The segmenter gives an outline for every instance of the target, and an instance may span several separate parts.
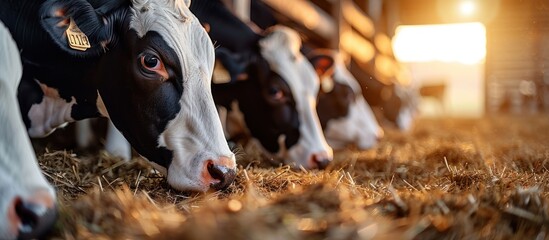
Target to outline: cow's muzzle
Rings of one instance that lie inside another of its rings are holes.
[[[38,192],[29,198],[24,199],[17,197],[12,202],[12,213],[14,213],[12,217],[10,217],[11,224],[14,224],[18,230],[18,239],[34,239],[39,238],[48,233],[55,223],[58,215],[55,200],[51,197],[49,193],[43,192]]]
[[[221,190],[226,188],[233,182],[236,177],[236,168],[234,164],[230,164],[231,161],[228,158],[222,157],[221,160],[216,162],[212,161],[208,161],[207,166],[207,171],[210,176],[213,180],[210,184],[211,187],[216,190]]]

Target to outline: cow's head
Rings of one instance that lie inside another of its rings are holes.
[[[26,239],[37,238],[54,224],[56,218],[55,203],[56,199],[54,191],[43,176],[40,170],[29,139],[25,129],[19,109],[16,94],[22,72],[18,49],[12,39],[4,25],[0,21],[0,103],[0,121],[2,125],[0,129],[0,239],[14,239],[19,238]]]
[[[381,96],[383,100],[382,106],[383,114],[391,123],[399,129],[406,131],[410,130],[417,114],[417,108],[419,99],[418,90],[410,86],[405,86],[395,83],[384,87],[381,93]]]
[[[245,67],[233,67],[240,65],[224,63],[225,67],[233,65],[228,69],[232,77],[239,76],[235,71],[244,71],[246,80],[255,84],[252,90],[239,97],[238,96],[240,109],[244,114],[245,123],[251,134],[260,144],[267,154],[275,160],[297,167],[302,166],[306,168],[323,168],[333,159],[332,150],[327,144],[320,125],[316,111],[316,98],[319,88],[318,79],[310,63],[300,52],[301,40],[297,32],[285,27],[277,26],[267,30],[258,42],[259,55],[250,57],[243,56]]]
[[[235,158],[224,138],[211,93],[210,84],[214,61],[214,48],[206,32],[188,8],[190,1],[174,0],[93,1],[79,0],[64,1],[50,0],[42,5],[42,24],[57,42],[59,46],[74,55],[91,58],[99,57],[97,68],[88,77],[98,85],[97,104],[101,113],[109,117],[137,151],[167,176],[168,183],[176,189],[185,190],[205,191],[211,186],[218,189],[228,186],[235,177]],[[83,52],[71,49],[67,43],[64,33],[70,23],[71,18],[89,38],[91,48]]]
[[[380,117],[401,130],[406,130],[410,129],[417,113],[417,107],[419,99],[418,89],[412,85],[403,86],[395,80],[388,79],[381,81],[376,74],[366,71],[359,65],[355,62],[352,62],[351,68],[358,81],[364,95],[364,97],[369,105],[378,109],[381,111]]]
[[[367,149],[373,147],[383,135],[383,130],[379,125],[370,107],[366,102],[357,81],[347,69],[342,59],[335,51],[323,50],[316,50],[308,56],[316,71],[319,76],[321,83],[318,99],[317,111],[327,140],[331,147],[336,148],[342,148],[349,144],[354,144],[361,149]]]

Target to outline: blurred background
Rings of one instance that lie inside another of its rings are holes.
[[[308,47],[314,48],[318,47],[339,49],[344,55],[355,77],[360,80],[371,74],[383,84],[400,84],[417,88],[421,96],[419,107],[421,116],[477,117],[502,113],[520,114],[545,112],[549,111],[549,71],[549,43],[549,25],[549,1],[545,0],[311,0],[224,0],[243,20],[263,17],[261,11],[250,11],[250,5],[260,4],[274,10],[276,20],[299,31]]]

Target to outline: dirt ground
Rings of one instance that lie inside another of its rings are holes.
[[[549,179],[549,115],[538,116],[500,116],[477,120],[459,119],[421,119],[409,134],[387,129],[386,136],[376,148],[367,151],[345,150],[336,153],[334,162],[327,170],[295,171],[285,167],[264,167],[254,154],[239,153],[239,170],[236,182],[225,191],[202,194],[177,192],[169,188],[164,179],[139,158],[126,163],[103,153],[81,156],[67,151],[48,151],[38,157],[45,176],[57,187],[61,216],[50,238],[55,239],[336,239],[549,239],[548,185]]]

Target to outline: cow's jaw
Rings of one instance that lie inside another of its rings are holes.
[[[162,170],[167,173],[168,181],[173,188],[200,191],[205,191],[210,187],[211,183],[206,181],[210,178],[203,176],[206,165],[210,161],[215,164],[223,165],[235,169],[236,167],[235,156],[230,150],[223,134],[221,123],[215,109],[211,92],[205,90],[210,88],[206,81],[202,81],[198,83],[205,86],[187,86],[187,90],[180,101],[181,107],[180,113],[167,126],[166,130],[160,135],[158,147],[164,147],[173,152],[173,159],[168,169]],[[231,162],[222,162],[227,158]]]

